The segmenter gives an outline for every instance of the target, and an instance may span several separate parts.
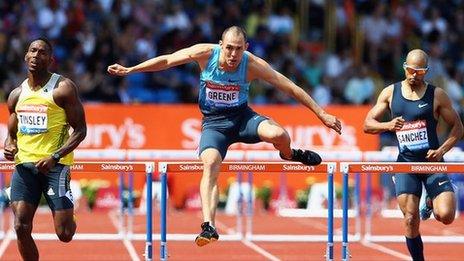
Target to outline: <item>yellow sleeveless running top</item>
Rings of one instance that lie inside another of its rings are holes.
[[[53,99],[53,92],[61,76],[57,74],[52,74],[49,81],[39,90],[33,91],[28,84],[27,79],[21,84],[21,92],[17,103],[15,109],[18,121],[18,127],[17,138],[18,152],[15,157],[15,163],[18,164],[28,162],[36,162],[41,159],[48,157],[59,149],[69,137],[69,127],[64,109],[58,106]],[[60,163],[66,165],[71,165],[73,162],[73,152],[60,158]]]

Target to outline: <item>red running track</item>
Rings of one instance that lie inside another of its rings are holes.
[[[192,241],[168,241],[169,260],[324,260],[326,243],[265,242],[231,241],[219,241],[201,248],[195,245],[192,237]],[[144,241],[91,241],[75,240],[67,244],[54,240],[36,240],[42,260],[144,260]],[[324,219],[314,218],[281,218],[265,212],[257,212],[254,218],[254,233],[267,234],[326,234],[326,223]],[[358,243],[349,244],[352,260],[409,260],[407,249],[404,243]],[[78,233],[117,233],[117,222],[115,213],[105,212],[89,212],[84,210],[77,213],[78,221]],[[200,213],[192,211],[183,211],[169,210],[168,225],[168,233],[198,233],[201,221]],[[439,244],[425,243],[425,255],[427,260],[463,260],[464,256],[459,250],[464,244]],[[464,235],[464,218],[460,217],[451,226],[445,226],[433,220],[427,221],[421,224],[422,235]],[[401,219],[388,219],[375,217],[373,221],[373,234],[389,234],[402,235]],[[34,223],[34,233],[53,233],[52,218],[49,212],[37,214]],[[0,244],[1,255],[0,260],[20,260],[15,239],[10,242],[3,240]],[[220,234],[226,234],[235,228],[236,218],[219,213],[216,225]],[[144,215],[137,215],[134,221],[134,233],[143,233],[145,228]],[[341,243],[335,243],[335,260],[340,260],[341,254]],[[154,240],[154,260],[159,260],[159,242]],[[341,234],[341,220],[335,219],[335,234]],[[156,214],[154,223],[155,233],[159,233],[159,220]],[[351,229],[355,226],[350,224]]]

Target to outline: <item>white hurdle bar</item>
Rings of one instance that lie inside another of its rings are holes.
[[[346,209],[348,200],[348,177],[349,173],[363,173],[372,174],[389,173],[394,174],[411,173],[422,174],[445,173],[464,173],[464,163],[447,163],[439,162],[435,163],[427,162],[342,162],[340,165],[340,170],[343,174],[343,207],[344,211],[343,226],[342,260],[349,260],[350,257],[348,249],[348,225],[347,218],[348,218]],[[374,236],[369,234],[365,234],[364,239],[369,241],[378,242],[400,242],[404,241],[404,236]],[[422,236],[423,242],[453,242],[464,243],[464,236],[454,236],[445,240],[445,237],[435,236]]]
[[[277,173],[300,173],[304,172],[313,173],[323,173],[328,175],[328,192],[329,196],[328,227],[328,235],[323,236],[327,241],[326,260],[333,260],[333,175],[336,168],[336,163],[332,162],[326,162],[316,166],[307,166],[300,163],[286,162],[224,162],[221,166],[220,173],[256,172]],[[158,169],[162,185],[161,194],[161,232],[160,255],[161,260],[166,260],[168,256],[167,245],[166,217],[167,195],[167,173],[202,173],[203,169],[203,163],[196,161],[194,162],[160,162]],[[227,235],[221,236],[221,240],[243,240],[266,241],[266,235],[253,235],[249,229],[245,239],[242,232],[232,235]],[[309,236],[284,235],[280,235],[280,240],[271,240],[274,241],[294,241],[295,236],[301,241],[315,241],[319,242],[324,239],[318,237],[317,240],[309,240]],[[197,235],[190,235],[189,240],[195,237]]]

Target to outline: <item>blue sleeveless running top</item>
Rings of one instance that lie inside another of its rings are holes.
[[[402,162],[407,161],[419,161],[417,162],[425,161],[425,157],[429,149],[437,149],[439,146],[436,128],[437,128],[437,121],[434,117],[433,107],[435,86],[427,84],[426,90],[422,98],[418,100],[409,100],[403,97],[401,90],[401,82],[394,84],[393,96],[391,103],[391,110],[393,118],[401,116],[405,119],[405,123],[402,129],[396,132],[398,143],[398,147],[399,151],[398,160]]]
[[[200,75],[199,104],[200,109],[204,116],[215,115],[222,115],[233,114],[247,107],[247,103],[249,91],[250,82],[247,82],[246,75],[247,77],[248,54],[245,52],[239,65],[234,72],[225,72],[219,68],[220,46],[215,46],[206,66]]]

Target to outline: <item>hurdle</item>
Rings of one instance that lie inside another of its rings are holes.
[[[355,228],[354,233],[349,235],[352,241],[359,241],[361,238],[361,222],[360,199],[361,184],[360,175],[356,174],[355,178],[354,197],[353,209],[348,209],[348,218],[355,218]],[[320,151],[319,154],[325,161],[338,162],[344,161],[355,162],[362,161],[363,155],[364,153],[360,151]],[[317,210],[287,208],[279,209],[278,214],[284,217],[299,217],[322,218],[327,218],[328,214],[327,209]],[[334,206],[333,213],[333,218],[342,218],[343,209],[340,207]],[[253,153],[253,160],[257,159],[262,160],[266,154],[260,153],[261,154]],[[334,242],[339,242],[343,241],[341,235],[334,235]],[[267,153],[273,155],[275,159],[280,158],[278,152],[269,152]]]
[[[254,172],[281,173],[293,173],[297,172],[320,173],[328,174],[329,211],[328,212],[328,234],[324,236],[327,240],[326,260],[333,260],[333,175],[336,168],[336,163],[332,162],[323,163],[317,166],[307,166],[300,163],[282,162],[223,162],[219,171],[222,173]],[[166,229],[167,219],[166,213],[167,201],[167,177],[168,173],[201,173],[203,170],[203,163],[196,161],[194,162],[159,162],[158,169],[162,185],[161,194],[161,209],[160,213],[161,229],[160,256],[161,260],[166,260],[168,255],[167,244],[167,233]],[[245,240],[262,241],[266,241],[264,235],[253,235],[249,224],[245,238],[242,232],[231,235],[225,235],[221,236],[221,240],[232,241]],[[280,235],[280,241],[284,241],[289,240],[290,235]],[[188,240],[195,238],[196,234],[188,235],[181,234]],[[300,239],[305,239],[309,236],[305,236]],[[320,242],[321,238],[316,239]],[[315,241],[313,240],[304,240],[307,241]]]
[[[343,174],[343,222],[342,227],[343,231],[342,254],[342,260],[349,260],[348,239],[348,217],[347,212],[348,192],[348,177],[349,173],[365,173],[369,174],[390,173],[394,173],[398,174],[407,173],[428,174],[435,173],[464,173],[464,163],[444,163],[440,162],[436,163],[424,162],[342,162],[340,165],[340,170]],[[422,236],[422,240],[425,242],[437,242],[448,243],[453,242],[464,243],[464,236],[454,236],[450,238],[439,236]],[[400,242],[404,241],[404,236],[396,236],[392,235],[388,236],[376,236],[368,234],[364,234],[364,240],[375,242]]]
[[[363,153],[363,162],[395,162],[398,156],[398,151],[396,147],[386,147],[380,151],[367,151]],[[372,192],[371,187],[372,184],[371,175],[367,175],[367,179],[366,181],[367,185],[366,200],[366,215],[365,230],[368,234],[370,233],[372,224],[371,223],[372,207],[371,196]],[[444,155],[444,162],[464,162],[464,152],[459,148],[454,148]],[[386,209],[382,208],[380,214],[383,218],[403,218],[403,215],[399,207],[395,209]],[[425,201],[424,192],[420,202],[421,205]],[[456,211],[456,218],[460,215],[459,211]]]
[[[104,161],[82,161],[78,162],[75,162],[70,168],[72,172],[89,173],[144,173],[146,176],[146,181],[151,183],[153,171],[155,166],[153,162],[126,162]],[[92,234],[94,233],[76,233],[73,238],[75,240],[127,240],[126,235],[121,232],[117,234],[107,233]],[[145,256],[147,260],[151,260],[152,246],[152,231],[147,231],[143,239],[146,241],[145,250]],[[53,233],[33,233],[32,235],[35,240],[56,240],[59,238]],[[0,172],[3,173],[14,171],[15,164],[11,162],[0,162]],[[11,231],[1,236],[1,239],[15,239],[16,237],[12,231]],[[147,229],[151,227],[152,218],[151,211],[147,213]],[[151,208],[152,203],[151,198],[147,198],[147,208]]]

